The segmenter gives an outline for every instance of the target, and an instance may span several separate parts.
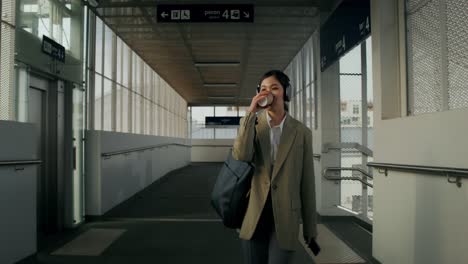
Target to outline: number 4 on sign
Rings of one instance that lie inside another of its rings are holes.
[[[229,19],[229,11],[227,10],[226,9],[223,13],[222,17],[226,18],[224,19]]]

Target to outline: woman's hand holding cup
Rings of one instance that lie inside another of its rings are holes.
[[[254,97],[253,98],[251,104],[248,110],[250,112],[256,113],[257,112],[269,106],[273,101],[273,96],[271,92],[267,91],[263,91],[259,93]]]

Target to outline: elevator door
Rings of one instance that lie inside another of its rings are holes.
[[[38,158],[43,161],[38,171],[37,188],[37,235],[39,248],[44,245],[44,241],[48,234],[54,233],[62,228],[63,214],[63,193],[64,163],[64,103],[63,82],[30,75],[29,79],[28,102],[28,118],[30,123],[36,124],[37,130],[38,152]]]
[[[45,179],[47,164],[47,160],[45,151],[46,141],[45,143],[46,127],[45,122],[47,118],[46,115],[46,91],[38,88],[30,87],[28,92],[29,122],[36,124],[36,141],[38,142],[37,155],[38,158],[44,162],[38,167],[37,177],[37,228],[38,232],[42,234],[45,229],[46,222],[46,208],[44,196],[46,195],[46,183]]]

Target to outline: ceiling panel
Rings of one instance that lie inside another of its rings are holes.
[[[250,97],[254,95],[258,80],[263,73],[271,69],[284,69],[315,30],[319,22],[319,0],[272,0],[252,1],[255,7],[255,23],[203,23],[181,24],[157,24],[155,16],[157,1],[145,0],[121,0],[117,1],[103,0],[98,9],[98,13],[112,29],[191,105],[234,104],[246,105],[250,103]],[[238,62],[238,66],[220,66],[196,67],[195,62]],[[208,87],[203,84],[214,84],[216,83],[234,83],[236,87]],[[200,1],[186,0],[177,3],[196,4]],[[230,4],[250,2],[241,0],[230,0]],[[219,4],[217,0],[204,0],[204,4],[214,3]],[[235,98],[217,98],[220,96]]]

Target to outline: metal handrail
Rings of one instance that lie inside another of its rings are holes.
[[[363,154],[369,157],[373,157],[373,151],[367,147],[355,142],[340,142],[338,143],[324,143],[322,147],[322,153],[326,153],[330,150],[352,149],[355,149],[359,151]]]
[[[175,146],[192,147],[192,145],[183,144],[175,143],[170,143],[168,144],[161,144],[145,147],[130,149],[121,151],[117,151],[104,153],[101,154],[102,157],[108,157],[117,155],[126,154],[134,152],[139,152],[152,149],[170,146]]]
[[[373,185],[369,183],[362,180],[361,178],[357,177],[336,177],[324,176],[327,180],[336,181],[350,180],[354,181],[358,181],[367,186],[373,188]]]
[[[373,176],[369,173],[361,168],[357,167],[326,167],[323,172],[324,175],[328,173],[328,171],[357,171],[361,173],[362,175],[367,177],[368,178],[373,179]]]
[[[9,161],[0,161],[0,166],[4,166],[19,165],[26,165],[41,164],[42,162],[42,160],[11,160]]]
[[[328,167],[323,170],[323,174],[322,174],[325,179],[333,181],[340,181],[347,180],[358,181],[367,186],[373,188],[373,184],[371,184],[359,177],[335,177],[329,176],[327,175],[328,171],[333,170],[337,170],[341,171],[342,170],[346,170],[359,171],[362,175],[370,178],[373,179],[372,175],[369,174],[360,168],[339,167],[338,167]]]
[[[192,145],[192,147],[233,147],[233,145],[214,145],[202,144],[198,144],[196,145]]]
[[[388,170],[390,169],[395,170],[399,170],[417,172],[424,172],[434,174],[442,174],[447,177],[448,183],[455,183],[458,187],[462,186],[461,178],[468,178],[468,169],[462,168],[445,167],[427,166],[414,165],[398,164],[389,163],[369,162],[366,166],[379,169],[379,172],[381,172],[388,176]],[[455,180],[451,180],[450,177],[451,176],[455,177]]]

